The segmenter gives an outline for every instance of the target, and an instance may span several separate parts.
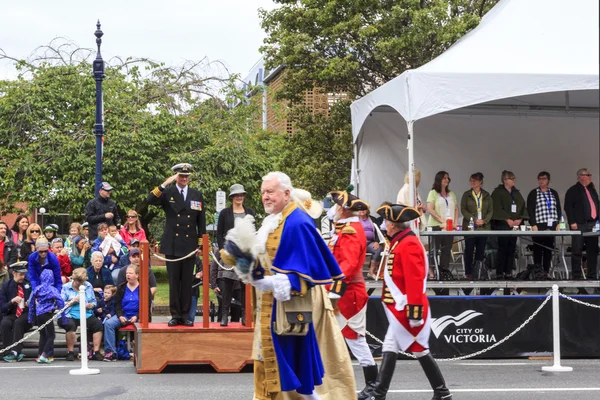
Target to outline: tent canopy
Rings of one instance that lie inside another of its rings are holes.
[[[356,144],[355,167],[360,196],[375,204],[385,200],[393,200],[412,161],[412,145],[416,146],[414,165],[422,170],[422,180],[428,188],[437,170],[448,170],[463,182],[453,189],[467,189],[469,174],[487,170],[496,183],[503,168],[528,177],[523,190],[536,185],[535,176],[542,169],[553,170],[553,187],[563,190],[574,181],[575,170],[582,166],[597,170],[599,162],[599,5],[597,0],[502,0],[484,17],[479,25],[440,56],[418,69],[407,71],[353,103],[351,108],[353,135]],[[407,138],[414,122],[414,134]]]

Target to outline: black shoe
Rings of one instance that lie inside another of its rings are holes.
[[[394,352],[383,352],[383,358],[377,379],[374,387],[370,394],[369,400],[385,400],[392,379],[398,356],[398,354]]]
[[[452,395],[446,386],[446,384],[442,374],[435,360],[430,353],[422,357],[419,357],[418,360],[434,392],[433,400],[452,400]]]
[[[178,318],[173,318],[168,322],[168,326],[171,327],[177,326],[182,324],[182,321]]]
[[[193,327],[194,323],[194,322],[188,319],[183,319],[182,324],[185,326],[189,327]]]
[[[66,357],[66,361],[73,361],[75,360],[75,356],[74,352],[68,352],[67,356]]]
[[[363,367],[363,371],[365,380],[365,388],[358,394],[357,399],[360,400],[368,400],[375,388],[378,373],[377,364],[369,366]]]

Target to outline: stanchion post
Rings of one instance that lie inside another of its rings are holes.
[[[141,328],[148,328],[149,320],[149,278],[150,265],[149,242],[145,239],[140,242],[140,255],[141,259],[139,275],[139,308],[140,312],[139,316],[139,320]]]
[[[80,351],[81,361],[81,368],[74,370],[70,370],[70,375],[92,375],[99,374],[99,369],[89,369],[88,366],[87,337],[87,330],[86,307],[86,294],[85,292],[86,288],[85,283],[79,285],[80,324],[80,337],[81,347]]]
[[[210,300],[209,289],[210,275],[209,252],[209,243],[208,234],[203,234],[202,239],[202,253],[203,275],[203,283],[202,287],[203,291],[203,301],[202,305],[203,311],[203,328],[209,328],[210,318],[209,320],[210,314],[209,306]]]
[[[553,331],[553,354],[554,364],[551,366],[546,366],[542,367],[542,371],[549,372],[569,372],[574,371],[572,367],[561,366],[560,341],[560,325],[559,302],[559,296],[558,285],[552,285],[552,299]]]

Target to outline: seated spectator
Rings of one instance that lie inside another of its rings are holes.
[[[26,240],[22,244],[20,250],[20,256],[19,261],[27,261],[29,257],[35,250],[35,244],[37,240],[41,237],[41,226],[35,223],[33,223],[28,226],[26,233]]]
[[[116,332],[120,327],[135,323],[139,320],[139,265],[131,264],[126,268],[126,282],[118,286],[115,302],[116,315],[113,316],[104,323],[105,352],[104,361],[117,361],[116,348]]]
[[[55,238],[51,243],[51,251],[58,259],[61,271],[61,278],[63,284],[68,281],[72,273],[71,261],[66,248],[63,245],[63,240],[60,238]]]
[[[58,225],[54,224],[50,224],[45,227],[44,226],[43,233],[49,243],[51,243],[54,239],[58,237]]]
[[[88,240],[88,239],[82,236],[78,236],[74,238],[73,243],[72,249],[70,257],[72,269],[81,268],[88,268],[91,264],[91,245]]]
[[[465,231],[469,229],[470,222],[473,221],[473,228],[477,231],[485,231],[491,229],[491,221],[493,214],[493,202],[490,194],[482,188],[483,180],[483,175],[480,171],[471,175],[469,181],[472,188],[462,194],[461,203],[461,210],[463,217],[463,222],[462,229]],[[473,236],[465,239],[464,261],[466,278],[472,280],[472,270],[473,260],[483,262],[485,257],[485,251],[487,240],[487,236]]]
[[[115,315],[115,298],[117,287],[113,285],[106,285],[103,292],[102,303],[98,302],[98,305],[95,311],[95,315],[104,323],[105,319],[108,319]]]
[[[13,240],[8,236],[9,230],[8,225],[4,222],[0,221],[0,260],[6,265],[11,265],[17,262],[18,252]]]
[[[94,354],[92,359],[100,361],[104,358],[99,352],[102,336],[103,327],[101,322],[93,315],[93,310],[96,306],[96,300],[92,286],[88,281],[87,271],[81,267],[73,271],[72,280],[64,285],[61,294],[64,301],[72,303],[72,307],[66,310],[66,322],[59,320],[59,326],[65,329],[68,353],[66,357],[66,361],[74,361],[75,357],[74,348],[76,336],[76,331],[80,324],[79,288],[82,284],[85,288],[86,310],[86,320],[88,333],[92,334],[93,340],[93,348]],[[82,353],[82,357],[88,356]],[[80,340],[86,340],[85,337]]]
[[[560,200],[557,192],[553,189],[549,188],[550,176],[550,172],[542,171],[537,175],[538,187],[530,191],[527,197],[527,210],[529,217],[529,221],[533,231],[545,231],[558,230],[560,220],[562,216]],[[533,246],[533,254],[534,264],[541,265],[546,273],[546,277],[550,278],[549,274],[555,243],[555,238],[551,236],[542,237],[532,236]]]
[[[69,232],[69,236],[66,238],[64,246],[66,248],[67,248],[69,252],[74,246],[74,239],[79,236],[82,236],[82,231],[81,224],[77,222],[75,222],[70,225]]]
[[[29,278],[32,286],[32,290],[34,290],[40,281],[41,272],[46,269],[52,270],[54,275],[54,286],[59,292],[62,288],[61,268],[57,257],[53,253],[49,252],[49,245],[45,238],[41,238],[36,241],[36,251],[31,254],[28,259]]]
[[[12,273],[12,278],[4,283],[0,291],[0,312],[2,315],[2,320],[0,324],[0,329],[2,333],[2,348],[5,348],[21,340],[25,334],[32,326],[28,321],[28,314],[29,310],[27,300],[30,296],[31,292],[31,284],[24,279],[27,272],[27,262],[24,261],[11,265]],[[25,357],[22,352],[23,344],[21,343],[12,348],[3,358],[5,362],[16,362],[20,361]]]
[[[109,227],[104,223],[98,224],[98,237],[93,244],[92,249],[94,252],[99,251],[103,254],[104,258],[103,264],[106,266],[113,275],[113,280],[117,276],[120,266],[119,261],[119,257],[127,252],[127,246],[118,233],[116,226],[112,225]]]
[[[89,240],[89,224],[88,222],[84,222],[82,225],[82,233],[83,237],[84,237]]]
[[[364,229],[367,242],[367,253],[372,255],[367,278],[376,279],[379,263],[381,258],[380,255],[383,250],[385,245],[385,241],[380,239],[378,233],[378,228],[375,217],[371,217],[368,209],[358,211],[358,217],[360,222]]]
[[[96,251],[91,254],[91,266],[87,270],[88,281],[92,286],[93,290],[97,293],[101,292],[106,285],[113,285],[114,283],[111,273],[103,264],[104,258],[101,252]]]
[[[133,265],[140,266],[140,250],[135,248],[130,251],[129,256],[129,262],[128,266]],[[155,276],[151,268],[149,268],[149,278],[148,278],[150,286],[150,290],[153,297],[157,290],[157,285]],[[117,287],[121,285],[126,282],[126,268],[121,268],[116,283]]]
[[[64,308],[64,301],[61,296],[61,294],[53,285],[54,280],[52,272],[47,269],[42,271],[40,278],[40,284],[33,290],[29,300],[30,306],[28,321],[31,325],[35,322],[36,326],[41,326],[53,318],[54,311]],[[37,362],[49,364],[54,361],[54,348],[55,332],[53,323],[48,323],[40,332]],[[67,322],[63,313],[63,322]]]
[[[0,285],[9,280],[10,278],[8,270],[8,266],[1,260],[0,261]],[[0,313],[0,320],[2,319]]]
[[[132,210],[128,210],[126,217],[126,224],[120,229],[119,233],[125,243],[131,243],[131,240],[135,238],[139,241],[146,240],[146,235],[144,229],[143,229],[139,220],[139,216],[136,211]]]

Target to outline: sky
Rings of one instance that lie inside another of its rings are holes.
[[[261,28],[258,13],[259,8],[270,10],[277,6],[272,0],[106,0],[101,1],[79,0],[29,0],[25,1],[3,1],[0,10],[0,48],[10,57],[27,58],[38,46],[47,45],[56,37],[63,37],[74,42],[79,47],[96,48],[95,37],[96,23],[99,18],[104,33],[101,50],[105,62],[114,56],[127,57],[144,57],[174,65],[181,65],[187,60],[199,61],[205,57],[212,61],[223,61],[231,73],[240,73],[243,79],[260,57],[259,49],[265,36]],[[0,60],[0,79],[14,78],[17,74],[11,64]]]

